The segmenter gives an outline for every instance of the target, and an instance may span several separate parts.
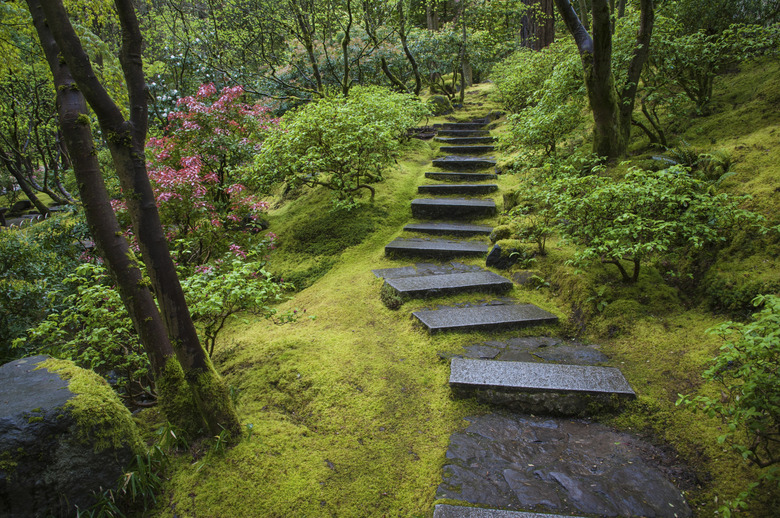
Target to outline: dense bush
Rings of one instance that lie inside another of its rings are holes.
[[[651,257],[685,255],[711,244],[726,241],[726,232],[738,222],[748,226],[757,225],[761,217],[739,208],[740,199],[724,194],[711,194],[706,183],[692,177],[685,168],[677,166],[660,172],[630,170],[621,182],[594,175],[555,181],[552,188],[557,195],[554,204],[555,210],[562,223],[560,227],[566,237],[585,248],[577,252],[575,263],[585,265],[595,260],[616,265],[625,282],[637,282],[642,262]],[[623,264],[624,260],[633,263],[633,271],[630,275]]]
[[[408,129],[416,125],[429,111],[425,103],[410,95],[395,93],[380,87],[353,87],[347,97],[340,95],[321,99],[284,116],[278,129],[270,133],[256,162],[257,180],[266,185],[284,181],[294,188],[301,185],[323,186],[334,191],[337,206],[353,206],[358,193],[363,190],[370,191],[372,199],[376,190],[370,185],[383,180],[383,170],[392,163],[400,142]]]

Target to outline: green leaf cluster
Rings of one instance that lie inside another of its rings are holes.
[[[303,185],[323,186],[334,191],[336,205],[353,206],[359,192],[366,190],[374,195],[372,184],[383,180],[383,170],[392,164],[401,140],[408,129],[414,126],[429,113],[427,105],[414,96],[392,92],[382,87],[353,87],[347,97],[340,95],[325,98],[308,104],[282,118],[279,128],[270,132],[256,161],[256,181],[269,186],[283,181],[293,188]]]

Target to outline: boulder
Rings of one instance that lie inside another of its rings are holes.
[[[142,453],[143,446],[130,413],[107,383],[95,373],[76,367],[72,362],[52,359],[44,355],[13,361],[0,367],[0,515],[9,518],[59,516],[76,516],[77,509],[86,510],[94,504],[94,494],[115,487],[124,470],[137,453]]]
[[[28,200],[24,199],[18,201],[13,204],[8,212],[8,216],[16,216],[20,215],[24,212],[33,208],[33,204]]]
[[[449,114],[453,112],[453,107],[450,101],[446,96],[442,95],[434,95],[430,97],[428,102],[431,109],[432,115],[436,116]]]

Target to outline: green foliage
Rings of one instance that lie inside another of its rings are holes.
[[[725,241],[725,233],[738,222],[748,225],[757,225],[761,218],[753,213],[738,208],[741,199],[736,199],[725,194],[710,195],[704,183],[691,177],[687,170],[678,166],[658,173],[631,169],[620,182],[597,176],[558,180],[552,189],[559,195],[554,207],[564,224],[560,225],[565,236],[586,248],[576,253],[575,264],[585,265],[595,260],[616,265],[625,282],[637,282],[642,261],[654,256],[672,257],[701,249],[705,246]],[[633,262],[633,272],[630,276],[621,261]]]
[[[198,323],[203,336],[205,347],[209,354],[213,354],[217,336],[230,318],[242,311],[268,318],[273,317],[278,313],[274,305],[284,299],[283,291],[291,289],[291,285],[278,281],[264,269],[265,261],[256,259],[260,253],[254,250],[250,255],[250,260],[245,260],[239,256],[228,254],[212,266],[198,267],[195,273],[182,281],[182,285],[192,317]],[[292,313],[281,316],[281,322],[289,322],[296,316]]]
[[[397,310],[403,305],[404,301],[399,292],[386,283],[384,283],[380,289],[380,299],[385,306],[389,309],[393,310]]]
[[[374,189],[370,184],[383,180],[383,170],[392,164],[400,139],[429,111],[424,103],[410,95],[394,93],[380,87],[354,87],[347,98],[340,95],[313,102],[284,117],[278,130],[270,133],[257,159],[257,180],[266,186],[285,180],[291,187],[321,185],[335,192],[334,204],[338,207],[353,207],[357,193],[364,189],[374,195]]]
[[[25,331],[45,318],[52,307],[59,306],[68,289],[63,283],[64,278],[73,271],[78,263],[80,244],[77,240],[80,234],[81,227],[71,217],[55,217],[23,229],[11,229],[0,232],[0,364],[18,357],[19,353],[11,348],[13,340],[24,335]]]
[[[502,142],[509,145],[541,148],[545,155],[554,154],[559,141],[574,130],[580,123],[580,116],[585,103],[585,93],[580,59],[571,39],[557,41],[545,49],[537,52],[524,49],[517,52],[494,71],[494,76],[505,106],[516,113],[509,116],[510,130]]]
[[[153,398],[148,358],[139,340],[132,323],[107,271],[99,264],[83,263],[64,279],[64,286],[70,293],[63,298],[61,308],[53,311],[35,327],[28,330],[27,335],[14,341],[14,346],[28,354],[47,354],[57,358],[72,360],[81,367],[92,370],[115,382],[120,394],[132,402],[140,398]]]
[[[718,437],[718,443],[729,443],[733,450],[749,461],[764,469],[759,482],[778,485],[780,481],[780,470],[777,465],[780,461],[780,358],[780,297],[773,295],[762,295],[753,300],[754,305],[762,308],[748,323],[726,322],[708,331],[712,334],[722,337],[726,341],[703,375],[708,381],[716,384],[720,389],[720,396],[701,395],[692,398],[686,395],[680,395],[677,404],[684,404],[690,408],[721,420],[725,426],[724,433]],[[754,482],[729,506],[733,508],[746,507],[745,500],[754,495],[759,484]]]

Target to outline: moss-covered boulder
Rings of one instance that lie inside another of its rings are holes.
[[[442,95],[432,95],[428,101],[431,111],[434,116],[445,115],[449,114],[453,112],[453,107],[450,101],[446,96]]]
[[[137,430],[129,412],[106,382],[94,373],[75,366],[72,362],[37,356],[14,361],[0,367],[0,515],[6,517],[55,516],[75,516],[77,507],[83,511],[93,504],[94,492],[115,487],[123,469],[143,447]]]
[[[518,263],[523,268],[527,268],[533,261],[534,254],[533,250],[517,240],[511,239],[498,240],[486,258],[486,266],[501,269],[508,269]]]

